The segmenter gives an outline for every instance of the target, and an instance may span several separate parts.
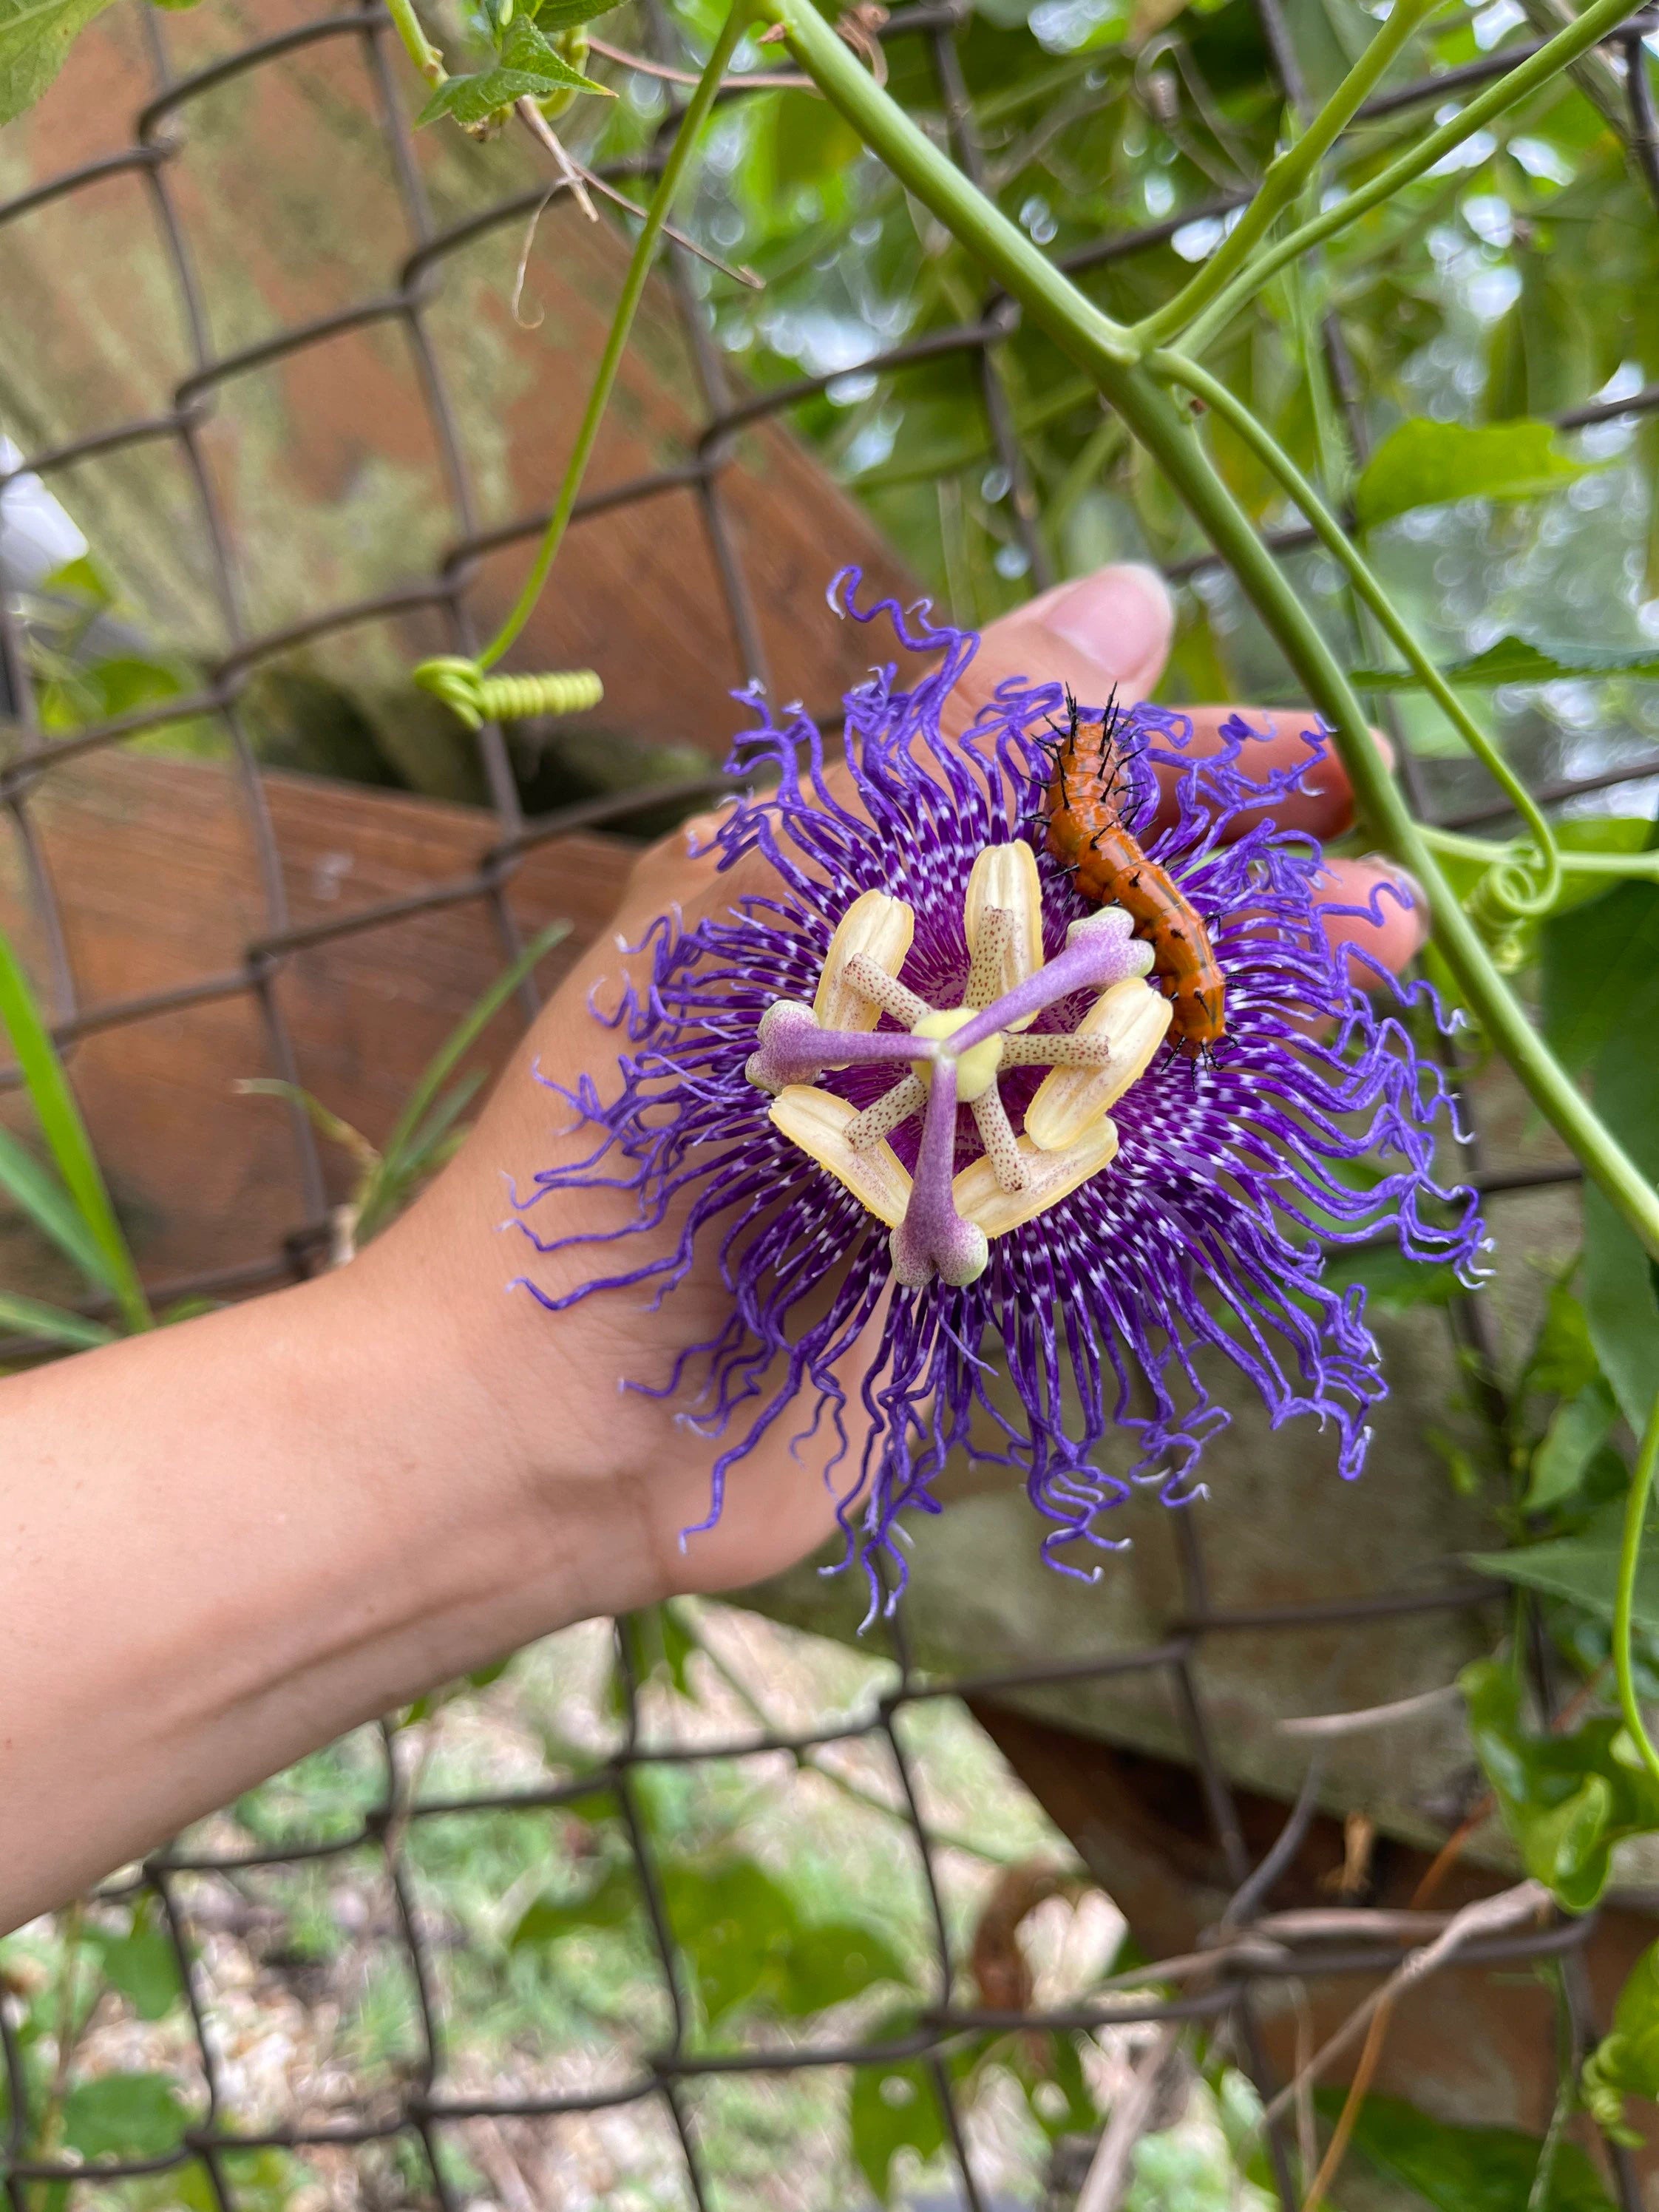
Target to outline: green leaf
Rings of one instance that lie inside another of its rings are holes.
[[[1482,1572],[1567,1600],[1608,1620],[1612,1618],[1625,1507],[1622,1499],[1611,1501],[1576,1534],[1503,1551],[1468,1555],[1470,1564]],[[1641,1559],[1633,1610],[1635,1624],[1646,1632],[1659,1636],[1659,1543],[1647,1542]]]
[[[76,1349],[91,1349],[116,1340],[117,1333],[104,1323],[58,1306],[15,1293],[0,1292],[0,1325],[18,1334],[29,1335],[42,1342]]]
[[[1522,1390],[1545,1392],[1564,1399],[1576,1397],[1596,1379],[1601,1370],[1582,1304],[1565,1278],[1551,1285],[1542,1319],[1522,1379]]]
[[[945,2118],[929,2073],[919,2058],[898,2058],[858,2067],[853,2075],[848,2103],[848,2130],[854,2158],[874,2196],[884,2205],[891,2200],[893,2161],[901,2149],[911,2148],[923,2162],[939,2154],[946,2142]],[[890,2037],[896,2039],[914,2027],[914,2017],[905,2013],[889,2019],[872,2033],[872,2040]]]
[[[1606,1443],[1618,1417],[1618,1407],[1608,1384],[1599,1376],[1589,1386],[1558,1407],[1533,1455],[1529,1483],[1522,1504],[1526,1512],[1541,1512],[1562,1503],[1578,1489],[1594,1459]]]
[[[0,0],[0,125],[12,120],[40,98],[57,75],[74,40],[102,10],[109,0]]]
[[[1522,419],[1474,427],[1417,417],[1401,423],[1382,441],[1359,478],[1354,494],[1355,517],[1362,528],[1372,527],[1407,512],[1471,497],[1516,501],[1553,490],[1589,471],[1560,447],[1553,426],[1545,421]]]
[[[1582,679],[1624,675],[1659,678],[1659,651],[1650,647],[1599,647],[1565,642],[1536,643],[1509,633],[1476,655],[1442,666],[1441,674],[1453,684],[1491,689],[1501,685],[1537,684],[1563,679]],[[1365,667],[1352,672],[1351,680],[1358,689],[1395,692],[1422,689],[1422,678],[1413,669]]]
[[[1659,884],[1632,880],[1620,883],[1601,897],[1551,916],[1540,931],[1542,1020],[1547,1041],[1570,1073],[1582,1073],[1615,1031],[1628,1024],[1649,981],[1659,971]]]
[[[152,1317],[124,1235],[118,1225],[82,1120],[27,979],[4,933],[0,931],[0,1019],[9,1035],[37,1117],[66,1188],[100,1255],[102,1281],[115,1295],[129,1328],[149,1328]]]
[[[884,1937],[866,1927],[849,1923],[804,1923],[789,1893],[750,1858],[735,1856],[676,1864],[664,1876],[664,1893],[671,1923],[694,1972],[706,2020],[712,2024],[742,2006],[793,2018],[811,2014],[856,1996],[878,1981],[904,1981],[904,1967]]]
[[[110,1287],[103,1255],[84,1218],[70,1199],[62,1182],[8,1131],[0,1128],[0,1187],[97,1288]]]
[[[574,1934],[620,1928],[640,1909],[640,1894],[637,1881],[630,1872],[613,1865],[588,1892],[574,1897],[545,1894],[534,1899],[521,1916],[508,1940],[510,1948],[549,1947]]]
[[[143,2159],[163,2156],[179,2144],[189,2119],[173,2081],[167,2075],[152,2072],[112,2074],[78,2084],[66,2097],[63,2110],[63,2133],[66,2144],[86,2158],[109,2157]]]
[[[1533,1735],[1522,1724],[1518,1686],[1509,1668],[1487,1659],[1466,1667],[1461,1676],[1474,1745],[1528,1874],[1548,1887],[1567,1911],[1583,1912],[1596,1902],[1609,1880],[1613,1847],[1626,1838],[1659,1829],[1659,1784],[1649,1774],[1619,1717],[1596,1717],[1567,1735]],[[1488,1555],[1507,1560],[1521,1554]]]
[[[1593,1096],[1601,1117],[1650,1181],[1659,1176],[1659,886],[1626,882],[1605,897],[1551,921],[1544,930],[1543,1012],[1547,1035],[1565,1065],[1577,1071],[1593,1055]],[[1633,1231],[1597,1187],[1587,1182],[1583,1200],[1584,1237],[1583,1296],[1592,1342],[1626,1419],[1638,1433],[1644,1426],[1659,1373],[1659,1305],[1652,1264]]]
[[[611,12],[622,3],[622,0],[541,0],[541,4],[529,9],[537,27],[544,33],[574,28]]]
[[[1581,2081],[1586,2106],[1606,2133],[1629,2148],[1638,2147],[1644,2139],[1628,2125],[1625,2114],[1625,2097],[1634,2094],[1650,2100],[1659,2098],[1659,1946],[1657,1942],[1643,1954],[1632,1968],[1617,2002],[1612,2030],[1585,2063]]]
[[[1401,2100],[1370,2095],[1362,2106],[1352,2138],[1353,2147],[1383,2177],[1403,2184],[1438,2212],[1526,2212],[1543,2146],[1540,2139],[1502,2127],[1461,2127],[1432,2118]],[[1542,2202],[1533,2212],[1614,2212],[1589,2159],[1577,2143],[1558,2144]],[[1342,2091],[1316,2092],[1316,2103],[1333,2118],[1343,2103]]]
[[[182,1997],[183,1989],[177,1955],[172,1941],[166,1930],[135,1916],[135,1923],[128,1934],[118,1936],[100,1932],[94,1938],[106,1980],[130,2000],[141,2020],[153,2021],[165,2016]]]
[[[523,97],[543,98],[564,88],[613,96],[608,88],[574,69],[558,54],[531,19],[516,14],[501,44],[499,66],[483,74],[449,77],[436,89],[416,120],[422,125],[447,113],[465,126],[484,124]]]

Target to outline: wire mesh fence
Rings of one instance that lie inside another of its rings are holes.
[[[1257,2014],[1275,1987],[1387,1975],[1443,1920],[1402,1929],[1383,1916],[1368,1937],[1250,1939],[1270,1888],[1316,1811],[1307,1793],[1266,1860],[1252,1864],[1195,1668],[1206,1638],[1248,1626],[1290,1638],[1337,1622],[1490,1604],[1492,1587],[1459,1577],[1441,1587],[1230,1613],[1208,1597],[1201,1516],[1178,1516],[1184,1602],[1162,1637],[1137,1651],[943,1681],[916,1668],[894,1622],[890,1686],[860,1714],[825,1729],[676,1746],[649,1741],[641,1726],[637,1656],[628,1622],[613,1632],[624,1698],[620,1743],[573,1782],[444,1801],[425,1796],[403,1769],[395,1731],[382,1730],[379,1802],[348,1828],[264,1851],[161,1850],[111,1894],[151,1899],[186,1993],[204,2101],[176,2147],[158,2158],[81,2160],[31,2154],[27,2091],[13,2019],[0,1995],[10,2109],[3,2180],[14,2212],[54,2202],[41,2185],[196,2174],[221,2212],[246,2203],[238,2160],[258,2150],[398,2141],[414,2158],[414,2197],[449,2209],[460,2202],[447,2146],[465,2124],[655,2106],[678,2142],[689,2201],[707,2208],[720,2194],[701,2153],[687,2090],[712,2077],[918,2061],[938,2101],[963,2205],[986,2212],[947,2058],[971,2034],[1008,2027],[1052,2038],[1114,2025],[1191,2021],[1229,2036],[1265,2097],[1273,2096]],[[443,230],[434,227],[411,146],[386,13],[368,3],[293,26],[181,76],[169,65],[167,20],[141,9],[154,82],[134,112],[131,145],[56,176],[0,206],[0,228],[126,173],[143,181],[163,242],[194,359],[163,413],[96,427],[0,475],[54,474],[152,442],[171,446],[187,471],[228,643],[197,693],[54,738],[42,728],[18,611],[0,594],[0,690],[18,732],[0,787],[35,903],[59,1044],[240,994],[258,1006],[275,1074],[297,1083],[301,1072],[276,981],[296,951],[465,902],[483,906],[507,955],[521,949],[511,891],[515,866],[535,846],[721,788],[720,776],[685,777],[526,818],[501,728],[487,724],[477,736],[495,825],[470,872],[402,898],[296,925],[242,700],[251,675],[296,645],[419,610],[442,621],[452,652],[477,651],[468,594],[482,560],[538,534],[542,514],[483,529],[445,373],[425,325],[449,257],[488,232],[521,222],[563,187],[536,185]],[[967,2002],[904,1729],[917,1705],[1133,1673],[1166,1680],[1235,1894],[1213,1947],[1201,1961],[1156,1962],[1125,1978],[1133,1987],[1063,2011],[996,2011]],[[673,1763],[738,1761],[854,1740],[882,1744],[897,1781],[932,1933],[931,1985],[908,2039],[723,2047],[695,2032],[685,1968],[636,1786],[642,1771]],[[561,1807],[603,1796],[626,1832],[654,1946],[668,2031],[623,2078],[582,2094],[478,2097],[453,2088],[430,1942],[408,1876],[410,1840],[427,1824],[488,1812],[544,1824]],[[236,542],[202,450],[202,426],[231,380],[357,329],[382,324],[400,331],[410,349],[448,489],[452,541],[434,571],[369,599],[324,606],[277,631],[247,626]],[[302,49],[338,44],[360,48],[374,83],[378,121],[414,243],[380,293],[226,355],[216,352],[173,173],[198,100],[228,82]],[[392,2099],[319,2124],[251,2130],[234,2120],[180,1883],[191,1876],[363,1855],[382,1869],[419,2022],[419,2049]],[[222,729],[258,870],[264,920],[235,963],[142,996],[87,1005],[30,809],[64,763],[197,715]],[[744,562],[726,507],[721,478],[738,434],[827,390],[833,372],[733,398],[678,248],[668,259],[707,415],[683,460],[586,495],[575,520],[692,489],[738,653],[734,683],[769,676]],[[1018,311],[994,295],[976,319],[894,347],[863,366],[886,379],[950,356],[969,360],[1035,581],[1053,574],[999,361]],[[217,1293],[301,1275],[323,1264],[330,1237],[325,1178],[311,1124],[295,1111],[291,1137],[307,1212],[279,1249],[245,1266],[167,1286]],[[983,167],[955,40],[963,17],[955,0],[921,0],[884,19],[881,39],[923,42],[956,159],[973,176]],[[1474,1938],[1456,1955],[1467,1965],[1559,1961],[1581,2050],[1594,2039],[1581,1967],[1590,1916]],[[1358,122],[1441,103],[1512,68],[1542,42],[1533,39],[1371,100]],[[1073,271],[1148,252],[1198,218],[1225,216],[1249,196],[1241,189],[1070,254]],[[1631,143],[1657,202],[1659,160],[1648,79],[1633,58],[1653,18],[1638,10],[1612,44],[1630,55]],[[1561,413],[1565,429],[1659,411],[1659,386]],[[1571,1164],[1482,1175],[1477,1142],[1468,1164],[1491,1200],[1577,1173]],[[1256,1],[1290,102],[1306,99],[1277,0]],[[1549,787],[1550,801],[1659,774],[1657,754]],[[1282,2123],[1267,2129],[1276,2192],[1289,2212],[1299,2203]],[[1325,336],[1357,440],[1364,428],[1335,321]],[[1625,2212],[1641,2202],[1629,2154],[1607,2146]],[[1459,1303],[1451,1323],[1480,1349],[1485,1340],[1479,1302]],[[1401,768],[1420,811],[1428,798],[1409,747]],[[1496,805],[1463,810],[1451,827],[1502,817]],[[675,124],[672,113],[642,164],[658,166]],[[1287,555],[1312,539],[1296,528],[1273,540]]]

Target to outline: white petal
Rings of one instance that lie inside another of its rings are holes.
[[[890,1146],[884,1141],[855,1152],[845,1133],[858,1112],[848,1101],[815,1086],[793,1084],[776,1096],[769,1109],[769,1118],[784,1135],[840,1181],[869,1210],[890,1227],[896,1227],[904,1216],[911,1188],[911,1177]]]
[[[848,959],[860,952],[889,975],[896,977],[908,954],[914,933],[915,915],[908,904],[878,890],[862,894],[848,909],[836,927],[823,963],[812,1006],[821,1027],[847,1030],[873,1030],[880,1018],[880,1007],[848,984],[843,973]]]
[[[1012,988],[1043,965],[1042,895],[1036,856],[1030,844],[1020,840],[982,848],[972,866],[964,899],[964,927],[970,957],[975,946],[981,914],[988,907],[1000,907],[1010,912],[1013,922],[997,996]],[[1024,1028],[1035,1015],[1013,1026]]]
[[[1142,980],[1130,978],[1104,992],[1077,1028],[1079,1036],[1108,1037],[1113,1057],[1104,1068],[1055,1067],[1043,1080],[1025,1111],[1024,1132],[1043,1152],[1058,1153],[1069,1146],[1138,1079],[1163,1042],[1173,1015],[1172,1003]]]
[[[1109,1164],[1119,1146],[1118,1131],[1104,1115],[1066,1151],[1042,1152],[1022,1135],[1019,1143],[1020,1161],[1027,1174],[1026,1188],[1013,1192],[1000,1186],[988,1157],[982,1156],[953,1178],[953,1195],[958,1213],[983,1229],[993,1240],[1044,1212]]]

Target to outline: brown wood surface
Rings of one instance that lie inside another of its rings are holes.
[[[163,760],[112,750],[58,767],[42,779],[31,805],[42,855],[60,900],[82,1017],[152,993],[224,981],[240,987],[183,1009],[94,1030],[70,1050],[72,1078],[143,1271],[154,1281],[281,1261],[284,1238],[306,1225],[307,1211],[287,1110],[279,1101],[237,1095],[236,1080],[279,1072],[245,951],[264,930],[264,908],[245,791],[228,763]],[[285,956],[272,969],[270,994],[294,1039],[299,1079],[326,1105],[372,1138],[384,1135],[425,1062],[504,964],[502,941],[488,902],[476,897]],[[272,774],[261,780],[294,926],[332,919],[466,878],[497,836],[493,817],[479,809]],[[533,849],[513,873],[507,897],[526,934],[559,915],[574,922],[572,937],[542,964],[547,986],[610,914],[636,846],[584,834]],[[72,1283],[30,1227],[8,1217],[0,1249],[0,1281],[11,1290],[62,1295]],[[40,976],[50,971],[15,834],[0,864],[0,919]],[[491,1025],[475,1064],[497,1066],[521,1030],[511,1011]],[[333,1196],[345,1195],[349,1163],[325,1147]],[[8,1124],[27,1133],[27,1105],[14,1091],[3,1102]]]

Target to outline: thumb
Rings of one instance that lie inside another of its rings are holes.
[[[947,702],[942,721],[948,734],[959,735],[1001,683],[1012,678],[1065,683],[1083,704],[1101,707],[1115,687],[1127,704],[1149,696],[1167,661],[1174,626],[1174,608],[1163,579],[1149,566],[1127,562],[1113,564],[1055,587],[987,626],[979,652]]]

